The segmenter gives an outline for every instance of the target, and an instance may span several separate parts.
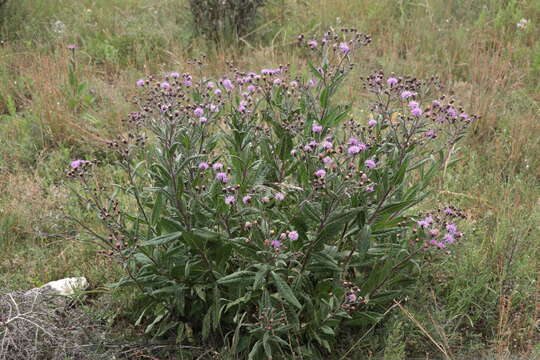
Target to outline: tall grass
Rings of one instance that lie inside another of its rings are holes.
[[[436,340],[456,358],[464,352],[490,348],[501,359],[511,353],[534,354],[538,349],[540,226],[540,94],[540,0],[436,0],[408,1],[292,0],[274,1],[264,8],[262,20],[249,35],[239,40],[240,48],[219,47],[194,35],[186,0],[95,0],[69,1],[22,0],[10,2],[0,10],[0,40],[6,40],[0,48],[0,202],[0,247],[5,255],[0,262],[0,284],[7,286],[29,286],[72,273],[90,272],[97,283],[113,275],[99,269],[100,254],[85,245],[59,243],[55,233],[62,233],[64,239],[74,239],[73,227],[60,221],[56,215],[64,211],[81,211],[66,194],[58,195],[64,173],[62,169],[72,157],[103,157],[101,150],[105,140],[122,131],[122,119],[129,111],[134,81],[143,74],[174,70],[197,71],[187,60],[204,56],[208,72],[221,73],[231,59],[244,68],[257,68],[289,62],[292,68],[303,61],[292,45],[298,33],[316,34],[328,27],[354,26],[373,36],[373,47],[361,58],[356,77],[376,68],[422,76],[439,75],[445,85],[472,108],[478,109],[482,117],[468,138],[462,161],[447,170],[434,187],[440,201],[457,200],[468,215],[468,240],[446,265],[435,267],[425,276],[433,291],[418,289],[418,301],[405,305],[418,324],[399,311],[387,339],[406,339],[407,349],[437,353],[437,348],[417,326],[432,330]],[[362,88],[354,84],[342,94],[360,106],[365,102]],[[76,61],[76,81],[83,85],[78,94],[68,74],[71,62]],[[523,17],[531,20],[524,30],[515,26]],[[73,58],[67,44],[79,45]],[[411,340],[399,334],[408,331],[415,334]],[[63,251],[76,259],[57,256]],[[60,222],[62,230],[54,230]]]

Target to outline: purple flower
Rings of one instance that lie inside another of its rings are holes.
[[[410,109],[413,109],[419,107],[419,103],[413,100],[409,101],[408,105]]]
[[[292,81],[288,84],[293,88],[299,87],[298,86],[298,82],[293,80],[294,81]]]
[[[351,293],[347,295],[347,302],[350,303],[355,303],[357,300],[357,295],[353,293]]]
[[[299,235],[298,232],[294,231],[290,231],[292,232],[289,232],[288,237],[289,239],[294,241],[298,239]]]
[[[370,121],[369,119],[368,125],[369,127],[373,127],[377,125],[377,121],[373,119],[371,119]]]
[[[172,72],[170,75],[170,77],[176,79],[180,77],[180,74],[177,72]]]
[[[78,159],[73,161],[70,164],[71,168],[75,169],[82,165],[83,164],[87,162],[86,160],[85,160]]]
[[[226,173],[222,172],[220,172],[216,174],[216,179],[222,182],[223,183],[228,183],[229,181],[229,179]]]
[[[444,241],[447,243],[453,243],[455,240],[454,235],[449,233],[444,236]]]
[[[311,87],[312,88],[316,86],[317,84],[313,79],[309,79],[308,82],[308,87]]]
[[[275,80],[274,78],[273,84],[276,85],[281,85],[282,81],[280,78],[276,78]]]
[[[387,79],[387,84],[390,86],[392,86],[398,83],[398,79],[394,77],[391,77]]]
[[[373,192],[374,190],[375,185],[373,184],[371,184],[366,187],[366,192]]]
[[[160,85],[160,87],[164,89],[168,89],[170,88],[170,84],[167,82],[162,82]]]
[[[198,168],[202,170],[205,170],[209,168],[209,164],[206,162],[202,162],[198,164]]]
[[[219,162],[217,162],[212,165],[213,170],[217,170],[216,171],[221,169],[223,168],[223,164]]]
[[[347,54],[350,50],[350,48],[347,43],[343,42],[344,43],[340,43],[339,48],[340,49],[342,53]]]
[[[364,164],[365,164],[365,166],[371,169],[375,168],[377,165],[377,164],[374,160],[370,159],[369,159],[367,160],[366,160]]]
[[[207,84],[207,88],[209,89],[213,89],[215,87],[215,83],[211,81],[210,80]]]
[[[248,92],[252,93],[256,91],[256,87],[253,85],[249,85],[247,88]]]
[[[246,204],[250,203],[252,198],[251,197],[250,195],[245,195],[242,199],[243,203]]]
[[[200,117],[204,114],[204,110],[202,108],[198,107],[194,110],[194,115],[198,117]]]
[[[453,234],[457,233],[457,226],[455,224],[451,223],[446,225],[446,229],[451,233]]]
[[[318,45],[318,44],[316,40],[309,40],[311,41],[307,41],[309,42],[307,43],[309,47],[313,49],[317,47]]]
[[[401,98],[405,99],[411,97],[415,95],[416,94],[410,91],[406,90],[402,92],[401,91],[400,97],[401,95]]]
[[[422,113],[422,112],[421,108],[417,107],[416,107],[412,109],[411,112],[412,115],[417,117],[421,115]]]
[[[321,143],[321,147],[325,149],[329,149],[332,148],[333,144],[329,141],[325,140],[327,141],[325,141]]]
[[[325,165],[329,165],[333,163],[333,159],[327,156],[322,159],[322,160]]]
[[[360,147],[356,145],[353,145],[348,148],[348,154],[352,155],[356,154],[360,152]]]
[[[221,96],[222,92],[221,89],[216,89],[214,92],[215,95],[217,96]]]
[[[317,147],[317,142],[314,140],[313,140],[309,142],[308,145],[309,146],[313,149]]]
[[[218,112],[219,110],[218,106],[217,106],[213,104],[209,104],[208,107],[211,112]]]
[[[224,79],[222,83],[225,89],[229,91],[233,89],[234,87],[233,83],[228,79]]]
[[[457,116],[457,112],[456,111],[453,107],[449,107],[447,110],[447,114],[451,116],[452,117],[453,117]]]
[[[323,129],[323,127],[321,125],[317,124],[313,124],[312,129],[312,131],[316,133],[320,133]]]
[[[281,245],[281,241],[277,240],[273,240],[272,242],[271,240],[271,246],[275,248],[275,249],[279,249]]]
[[[317,170],[314,174],[315,176],[320,178],[324,178],[326,174],[326,171],[324,169],[321,169]]]
[[[233,195],[230,195],[226,197],[224,201],[226,203],[224,204],[230,205],[234,203],[235,203],[236,199]]]
[[[145,85],[145,81],[144,79],[140,79],[136,82],[136,86],[139,87],[141,87]]]
[[[351,145],[359,145],[360,143],[360,142],[357,138],[353,137],[350,137],[348,143]]]
[[[78,47],[78,46],[74,44],[71,44],[67,46],[68,49],[73,51],[77,49]]]
[[[465,113],[461,113],[460,115],[459,113],[459,117],[463,119],[463,120],[467,120],[469,117],[469,115]]]
[[[454,212],[451,208],[447,207],[443,210],[444,214],[449,215],[455,214],[454,213]]]
[[[208,123],[206,122],[208,121],[206,117],[202,116],[199,118],[199,122],[202,124]]]
[[[434,138],[438,135],[434,132],[435,131],[429,130],[424,134],[428,137],[430,138]]]
[[[421,220],[417,221],[418,225],[423,228],[427,228],[433,221],[432,217],[430,216],[427,217]]]
[[[285,198],[285,194],[280,192],[279,192],[275,194],[275,199],[279,201],[283,201]]]

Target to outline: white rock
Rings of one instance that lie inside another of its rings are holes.
[[[74,295],[76,291],[83,290],[87,288],[89,284],[85,277],[72,277],[50,282],[40,287],[39,290],[49,293],[52,293],[65,296]]]

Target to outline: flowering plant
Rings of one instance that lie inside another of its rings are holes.
[[[335,96],[351,69],[354,54],[372,39],[351,28],[340,33],[326,32],[321,40],[298,40],[320,63],[309,63],[305,73],[291,74],[287,66],[246,73],[236,69],[219,79],[193,79],[190,74],[171,73],[161,80],[151,77],[137,81],[142,95],[136,100],[139,110],[129,115],[130,133],[109,144],[117,154],[127,182],[110,192],[89,175],[97,164],[90,161],[73,161],[70,174],[81,179],[89,190],[84,200],[95,207],[109,232],[105,236],[91,230],[123,263],[126,275],[117,286],[133,286],[145,305],[139,311],[140,318],[148,321],[147,331],[157,336],[176,334],[178,341],[212,342],[227,346],[231,352],[254,358],[263,356],[324,358],[341,332],[378,323],[392,300],[401,297],[416,274],[422,258],[449,246],[462,236],[453,220],[460,212],[450,207],[415,218],[410,212],[428,196],[428,186],[438,168],[449,163],[449,153],[474,117],[466,115],[451,99],[432,95],[440,89],[435,78],[427,81],[375,72],[362,80],[373,99],[370,119],[352,119],[350,105],[335,104]]]

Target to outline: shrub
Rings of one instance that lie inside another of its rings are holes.
[[[292,74],[286,65],[254,73],[235,70],[220,79],[194,79],[188,74],[171,73],[163,79],[152,77],[137,81],[142,93],[136,102],[141,109],[129,115],[130,133],[110,143],[128,182],[108,187],[91,177],[96,161],[76,160],[71,165],[70,176],[82,179],[88,191],[81,199],[95,208],[109,231],[105,234],[88,229],[118,256],[125,269],[125,277],[114,286],[133,287],[142,306],[135,309],[138,318],[147,322],[146,332],[155,336],[175,336],[179,343],[187,340],[227,347],[229,352],[256,359],[264,356],[322,358],[331,351],[340,333],[376,325],[396,299],[403,297],[425,258],[443,255],[447,247],[462,236],[454,222],[460,211],[450,207],[412,217],[429,193],[427,188],[440,166],[448,166],[451,152],[473,118],[465,114],[449,97],[434,97],[439,89],[436,78],[424,81],[405,76],[387,76],[380,70],[364,78],[365,89],[374,97],[370,119],[350,119],[351,106],[335,103],[336,94],[351,69],[354,53],[372,39],[352,29],[339,33],[327,32],[321,40],[299,41],[320,63],[309,63],[304,73]]]
[[[265,5],[266,1],[264,0],[189,0],[190,8],[193,18],[196,31],[203,34],[212,40],[217,41],[229,40],[246,35],[251,30],[256,21],[259,9]]]

